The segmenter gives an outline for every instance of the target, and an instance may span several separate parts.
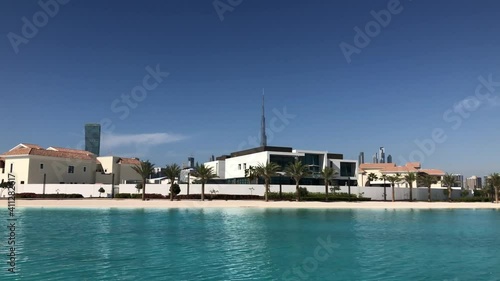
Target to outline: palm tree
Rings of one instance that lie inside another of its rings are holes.
[[[205,185],[208,181],[208,180],[216,178],[217,176],[213,171],[212,167],[208,167],[203,164],[201,165],[197,164],[194,171],[193,170],[193,175],[198,178],[202,185],[201,194],[201,200],[204,201],[204,197]]]
[[[258,174],[257,176],[255,167],[251,166],[249,168],[245,169],[245,177],[248,178],[249,182],[250,185],[254,180],[258,179]]]
[[[430,202],[432,201],[431,192],[431,185],[437,182],[434,178],[434,177],[425,173],[420,173],[418,177],[418,180],[419,184],[423,186],[428,188],[428,201]]]
[[[412,190],[413,186],[413,182],[416,181],[416,174],[413,172],[408,172],[404,177],[405,182],[408,183],[409,187],[409,201],[411,202],[413,201]]]
[[[297,201],[300,201],[299,183],[301,179],[311,175],[311,172],[307,166],[303,165],[301,161],[295,161],[294,163],[290,163],[285,169],[285,171],[286,175],[294,179],[294,180],[296,184],[296,197]]]
[[[388,178],[387,179],[387,175],[383,174],[380,178],[382,181],[383,179],[384,195],[384,201],[386,201],[386,182]]]
[[[371,187],[371,182],[374,181],[376,181],[378,178],[376,174],[375,173],[372,173],[368,174],[368,180]]]
[[[442,183],[447,187],[448,193],[448,201],[451,202],[452,200],[452,187],[455,183],[455,179],[453,175],[446,173],[443,177]]]
[[[175,164],[170,164],[172,165],[167,165],[165,171],[166,176],[170,181],[170,201],[173,201],[173,188],[175,180],[180,177],[181,169],[179,165]]]
[[[397,174],[389,176],[387,176],[387,179],[390,183],[391,181],[392,193],[392,202],[395,202],[395,183],[396,183],[402,180],[399,174],[397,172]]]
[[[271,179],[271,177],[275,176],[281,168],[278,164],[271,162],[266,164],[259,163],[255,168],[255,174],[259,177],[260,177],[264,178],[265,184],[265,201],[268,202],[268,197],[269,187]]]
[[[330,181],[334,179],[338,174],[338,172],[334,169],[329,167],[325,167],[321,172],[321,175],[324,180],[325,184],[325,201],[328,201],[328,189]]]
[[[139,174],[142,180],[142,200],[145,201],[145,197],[146,181],[149,176],[154,172],[154,164],[150,163],[149,160],[145,160],[147,161],[142,161],[138,164],[134,165],[132,168],[135,172]]]
[[[498,195],[498,190],[500,186],[500,174],[498,173],[494,173],[489,176],[488,181],[494,187],[495,193],[495,201],[498,205],[499,202]]]

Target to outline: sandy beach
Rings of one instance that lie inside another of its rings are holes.
[[[359,202],[295,202],[283,201],[279,202],[249,201],[210,201],[188,200],[179,201],[159,200],[154,200],[144,201],[133,199],[91,199],[61,200],[33,200],[17,199],[15,203],[16,208],[22,207],[43,208],[41,207],[52,208],[292,208],[315,209],[500,209],[500,204],[488,203],[459,203],[437,202]],[[7,209],[7,200],[0,200],[0,206]]]

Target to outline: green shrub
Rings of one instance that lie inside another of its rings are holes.
[[[465,197],[454,199],[451,201],[458,202],[491,202],[491,199],[487,197],[479,197],[473,196],[475,197]]]
[[[117,198],[131,198],[131,194],[129,193],[118,193],[117,195],[116,193],[114,197]]]

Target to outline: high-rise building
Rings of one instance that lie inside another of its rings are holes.
[[[392,163],[392,156],[389,154],[387,157],[387,163]]]
[[[455,182],[454,187],[461,187],[463,188],[464,179],[463,175],[459,174],[452,174],[453,178],[454,176]]]
[[[188,168],[194,168],[195,166],[194,157],[188,157]]]
[[[380,161],[378,162],[382,163],[385,163],[385,151],[384,147],[380,147],[379,151],[380,157]]]
[[[262,147],[267,146],[267,138],[265,129],[266,129],[265,115],[264,98],[264,91],[263,89],[262,102],[262,107],[261,126],[261,139],[260,146]]]
[[[96,155],[97,156],[99,156],[100,152],[101,129],[101,124],[85,124],[85,150],[90,152]]]
[[[472,176],[466,179],[467,187],[470,190],[478,189],[482,188],[482,177]]]
[[[378,155],[379,154],[375,153],[372,159],[373,164],[374,163],[378,163]]]
[[[364,162],[364,152],[360,152],[358,159],[358,163],[361,164],[365,163]]]

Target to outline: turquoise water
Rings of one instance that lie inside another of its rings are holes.
[[[17,274],[7,272],[8,265],[2,260],[1,280],[237,280],[500,280],[500,211],[490,210],[292,210],[227,209],[124,210],[120,209],[17,209],[16,214],[18,219],[16,233]],[[3,237],[1,258],[7,261],[7,239]],[[0,213],[0,221],[6,225],[7,211]]]

